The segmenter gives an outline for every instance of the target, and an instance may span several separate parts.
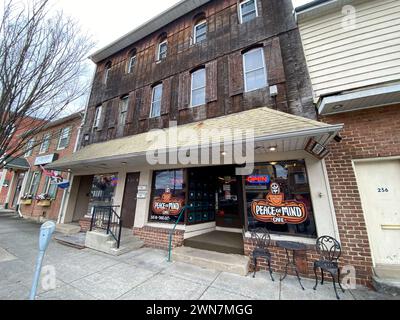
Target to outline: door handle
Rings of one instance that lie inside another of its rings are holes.
[[[400,225],[381,225],[382,230],[400,230]]]

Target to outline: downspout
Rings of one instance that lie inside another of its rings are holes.
[[[83,127],[86,122],[89,105],[90,98],[96,73],[96,67],[93,72],[91,83],[89,90],[89,93],[87,97],[85,111],[83,119],[80,126],[78,130],[77,137],[76,139],[74,148],[73,153],[77,152],[80,146],[80,142],[82,130]],[[70,191],[71,186],[70,184],[69,188],[65,189],[63,195],[60,207],[60,213],[58,217],[57,224],[61,223],[65,214],[66,206],[66,202],[67,196]],[[69,182],[71,178],[71,172],[68,172],[67,179]]]

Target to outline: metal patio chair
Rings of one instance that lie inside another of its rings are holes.
[[[269,271],[272,281],[275,281],[273,277],[273,273],[271,267],[271,254],[268,249],[270,244],[271,240],[269,232],[266,228],[256,228],[251,231],[251,239],[252,243],[255,247],[252,253],[252,257],[254,265],[254,272],[253,277],[254,279],[257,271],[257,258],[265,258],[267,262],[269,267]]]
[[[339,242],[335,239],[329,236],[323,236],[318,238],[316,242],[316,252],[320,255],[320,259],[314,262],[314,271],[316,279],[316,283],[313,290],[316,290],[318,285],[318,280],[317,269],[320,268],[322,277],[321,285],[325,284],[324,283],[324,271],[330,273],[333,280],[333,284],[336,296],[339,301],[340,298],[337,292],[336,283],[336,276],[340,289],[344,292],[340,280],[340,269],[338,263],[338,261],[341,255],[341,247]]]

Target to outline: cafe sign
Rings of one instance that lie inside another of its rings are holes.
[[[169,189],[167,189],[165,193],[160,197],[158,197],[154,198],[152,206],[152,210],[154,214],[158,215],[171,216],[178,216],[180,213],[183,207],[184,203],[184,199],[180,199],[176,197],[171,193]]]
[[[285,195],[281,192],[279,184],[273,183],[271,186],[270,191],[265,200],[254,200],[252,203],[251,210],[252,214],[256,220],[263,222],[283,225],[284,224],[302,224],[307,220],[308,216],[305,204],[301,202],[293,200],[285,201]]]

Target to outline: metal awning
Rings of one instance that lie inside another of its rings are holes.
[[[22,158],[10,158],[10,159],[6,161],[6,163],[4,167],[6,169],[29,170],[30,168],[30,166],[26,159]]]
[[[351,92],[326,97],[322,98],[318,109],[320,115],[328,115],[376,107],[396,104],[400,104],[400,84],[393,84],[384,86]]]
[[[222,146],[230,133],[238,130],[243,133],[239,140],[235,139],[235,143],[242,143],[248,140],[254,140],[255,154],[267,153],[272,146],[276,148],[277,152],[304,150],[308,147],[311,140],[323,147],[327,146],[343,127],[342,124],[332,125],[270,109],[265,106],[247,111],[170,128],[162,130],[152,131],[128,137],[90,145],[45,167],[49,169],[65,171],[70,170],[80,170],[91,167],[96,167],[104,169],[120,167],[122,165],[145,165],[147,152],[167,153],[171,150],[188,148],[202,145],[208,138],[203,133],[209,133],[212,137],[212,144],[218,144]],[[171,137],[179,137],[176,141],[168,139],[160,139],[160,136]]]

